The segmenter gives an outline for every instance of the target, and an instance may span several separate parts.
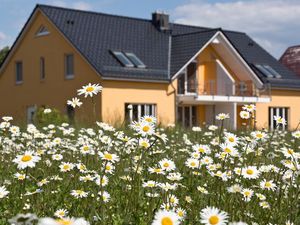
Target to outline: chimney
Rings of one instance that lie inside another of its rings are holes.
[[[169,30],[169,15],[164,12],[161,12],[157,11],[153,13],[152,14],[152,22],[155,27],[161,31]]]

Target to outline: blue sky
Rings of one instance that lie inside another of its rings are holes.
[[[38,1],[34,0],[0,0],[0,48],[7,45],[11,45],[37,3],[54,5],[58,6],[81,9],[142,18],[150,18],[151,12],[158,10],[163,10],[170,14],[171,21],[180,23],[197,25],[211,27],[219,27],[246,32],[273,55],[278,58],[288,46],[295,45],[300,45],[300,9],[300,0],[42,0]]]

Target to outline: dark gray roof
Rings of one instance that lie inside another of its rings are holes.
[[[171,31],[160,31],[152,24],[151,20],[141,19],[70,9],[63,8],[44,5],[36,5],[56,26],[74,46],[104,78],[139,79],[144,80],[169,81],[172,76],[214,35],[217,30],[209,28],[170,23]],[[245,33],[224,30],[223,32],[235,48],[263,82],[270,82],[273,86],[291,88],[300,88],[300,81],[297,76],[282,65],[272,56],[254,41]],[[109,50],[117,50],[133,52],[144,62],[147,67],[143,69],[123,67],[113,56]],[[255,64],[268,64],[282,75],[282,79],[267,79],[257,70],[252,65]]]

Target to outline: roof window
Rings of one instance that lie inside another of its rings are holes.
[[[268,78],[281,78],[282,76],[275,70],[270,66],[268,65],[255,64],[255,66],[262,74]]]
[[[133,68],[131,67],[142,68],[146,68],[146,66],[134,53],[130,52],[112,51],[111,51],[114,56],[123,66]]]
[[[122,65],[126,67],[134,67],[133,63],[121,52],[119,51],[112,51],[113,54]]]
[[[129,53],[125,52],[125,54],[136,67],[141,68],[146,68],[145,64],[133,53]]]

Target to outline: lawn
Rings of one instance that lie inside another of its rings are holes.
[[[68,124],[55,125],[51,124],[40,128],[30,125],[22,129],[14,125],[12,118],[4,117],[0,125],[0,224],[25,224],[53,225],[58,224],[139,224],[143,225],[152,224],[170,225],[174,224],[205,224],[212,225],[235,224],[296,224],[300,224],[299,185],[300,131],[282,131],[278,129],[273,131],[255,130],[250,126],[245,130],[237,132],[226,131],[222,125],[227,115],[219,115],[218,126],[195,127],[189,130],[171,126],[163,128],[156,126],[154,117],[146,117],[129,125],[125,129],[115,128],[107,124],[97,122],[93,128],[73,128]],[[278,128],[283,121],[277,117]]]

